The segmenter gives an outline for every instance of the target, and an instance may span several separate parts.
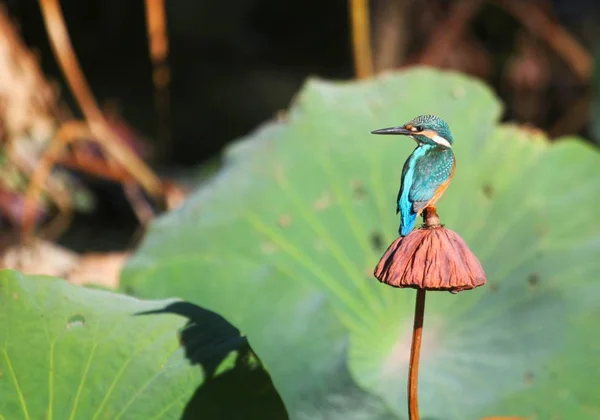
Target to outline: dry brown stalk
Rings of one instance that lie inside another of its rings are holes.
[[[533,34],[547,43],[566,63],[580,80],[584,82],[588,81],[592,73],[593,67],[593,58],[585,48],[565,29],[557,23],[553,22],[535,2],[531,2],[519,0],[495,0],[496,3],[516,19]]]
[[[373,57],[375,72],[380,72],[384,70],[396,68],[404,59],[406,55],[408,45],[410,40],[411,30],[409,15],[411,0],[383,0],[378,7],[375,8],[375,15],[373,21],[375,22],[373,46],[375,52]]]
[[[146,226],[154,217],[154,211],[151,206],[145,198],[138,184],[132,181],[123,182],[122,186],[125,194],[132,206],[137,218],[142,226]]]
[[[33,231],[35,224],[35,214],[36,202],[47,180],[54,165],[67,145],[73,140],[82,138],[90,134],[88,127],[80,122],[76,121],[71,121],[63,124],[45,151],[31,175],[25,196],[25,201],[22,230],[23,239],[29,237]]]
[[[159,179],[141,159],[121,142],[120,138],[113,132],[99,108],[80,67],[70,41],[58,0],[40,0],[42,13],[53,51],[58,61],[67,82],[85,117],[90,131],[95,139],[103,148],[109,157],[113,159],[129,171],[136,180],[152,195],[157,197],[162,194],[161,184]]]
[[[168,49],[168,39],[166,23],[166,19],[165,0],[146,0],[146,15],[150,54],[153,67],[153,81],[155,89],[155,105],[158,116],[158,139],[161,146],[159,148],[162,159],[168,158],[170,139],[169,120],[169,94],[170,72],[167,61]]]
[[[448,53],[452,52],[452,47],[456,44],[463,34],[469,23],[483,2],[483,0],[460,0],[453,4],[448,17],[437,29],[433,34],[428,42],[428,45],[416,61],[421,64],[434,66],[441,65],[444,59]]]
[[[418,375],[421,345],[426,293],[425,289],[417,289],[415,308],[413,329],[409,367],[408,396],[408,408],[410,420],[419,420],[418,399]]]
[[[352,41],[355,70],[356,77],[360,79],[370,77],[373,73],[373,66],[370,33],[370,21],[369,4],[368,0],[349,0],[349,4],[351,19]]]

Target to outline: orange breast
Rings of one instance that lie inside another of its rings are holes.
[[[456,163],[456,159],[455,157],[453,164],[450,174],[447,180],[445,181],[439,186],[434,195],[429,201],[425,207],[432,206],[436,203],[443,194],[449,185],[453,177],[455,172]]]

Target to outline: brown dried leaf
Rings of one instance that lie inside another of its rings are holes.
[[[390,245],[380,260],[374,272],[375,276],[379,281],[395,287],[434,290],[443,290],[455,293],[464,290],[472,289],[486,283],[486,277],[482,267],[478,260],[461,237],[454,231],[441,227],[417,229],[405,237],[399,237]]]

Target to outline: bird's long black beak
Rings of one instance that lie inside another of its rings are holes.
[[[413,134],[410,130],[406,129],[403,125],[398,127],[393,127],[380,129],[372,131],[371,130],[371,134],[390,135],[409,135]]]

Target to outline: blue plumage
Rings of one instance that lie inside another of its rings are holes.
[[[405,163],[402,171],[401,184],[397,201],[397,213],[401,213],[399,235],[405,236],[413,230],[420,212],[428,205],[432,205],[437,196],[444,192],[439,190],[448,185],[453,172],[455,161],[453,151],[449,148],[443,148],[426,144],[421,144],[414,150]]]
[[[453,176],[455,167],[455,159],[452,149],[454,139],[446,122],[433,115],[426,115],[415,118],[403,126],[372,131],[376,134],[398,134],[408,136],[414,139],[418,145],[403,166],[400,188],[397,199],[397,213],[400,213],[400,221],[399,234],[406,237],[414,228],[418,217],[425,207],[434,205],[444,192]]]
[[[400,213],[400,221],[399,234],[402,236],[406,236],[415,226],[417,217],[417,213],[413,209],[412,202],[409,196],[409,194],[413,186],[416,165],[420,157],[422,157],[427,151],[423,148],[418,147],[405,162],[402,172],[400,189],[398,193],[396,214]]]

